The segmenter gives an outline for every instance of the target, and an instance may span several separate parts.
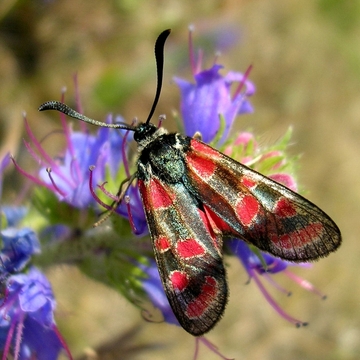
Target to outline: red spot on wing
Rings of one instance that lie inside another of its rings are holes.
[[[250,188],[255,187],[257,184],[257,182],[250,178],[245,176],[244,175],[241,179],[241,182],[245,187]]]
[[[295,207],[292,202],[288,199],[284,197],[282,197],[277,201],[273,210],[273,211],[277,216],[285,218],[288,217],[292,217],[298,214]]]
[[[221,153],[207,145],[198,141],[199,140],[191,139],[191,150],[185,153],[188,164],[201,178],[206,179],[210,178],[214,173],[216,169],[216,160],[221,159],[222,155]]]
[[[192,139],[191,142],[191,146],[193,150],[200,153],[205,154],[215,160],[217,160],[221,158],[221,153],[209,146],[203,143],[198,141],[199,140]]]
[[[213,226],[213,222],[211,218],[210,220],[207,210],[204,204],[204,211],[198,208],[198,212],[206,229],[206,230],[210,236],[213,240],[216,240],[216,237]]]
[[[204,205],[204,209],[205,211],[202,211],[202,210],[198,208],[197,210],[200,217],[208,233],[209,233],[211,237],[214,237],[214,233],[211,225],[210,220],[206,211],[205,206]]]
[[[204,204],[203,206],[208,219],[209,220],[212,231],[216,234],[223,233],[223,232],[228,233],[232,232],[233,230],[230,226],[213,212],[208,206]]]
[[[169,278],[173,288],[179,290],[179,291],[183,291],[188,285],[189,281],[187,276],[185,272],[181,271],[174,271],[170,274]]]
[[[190,151],[186,154],[186,159],[189,166],[203,179],[207,179],[211,177],[214,173],[216,169],[216,163],[215,163],[211,160],[198,155],[197,154]]]
[[[170,249],[170,244],[169,239],[164,236],[160,236],[156,239],[155,240],[155,245],[156,249],[160,252],[164,252]]]
[[[154,209],[162,208],[166,208],[172,205],[173,201],[172,197],[169,192],[161,182],[156,179],[151,179],[149,182],[147,199]]]
[[[257,215],[259,211],[260,206],[258,201],[254,196],[250,195],[246,195],[242,197],[241,197],[237,203],[236,206],[236,212],[238,216],[241,223],[245,226],[249,226]]]
[[[201,317],[208,308],[217,301],[216,295],[218,294],[217,281],[213,277],[207,276],[205,278],[205,283],[202,285],[200,293],[196,299],[189,303],[186,311],[188,318],[196,318]]]
[[[272,240],[277,246],[285,249],[300,248],[310,243],[312,243],[320,239],[323,234],[324,226],[320,223],[313,223],[299,230],[279,236],[272,236]]]
[[[137,186],[138,184],[139,191],[143,200],[144,207],[147,207],[148,204],[147,199],[147,192],[146,187],[143,181],[138,179]]]
[[[204,255],[205,251],[205,250],[201,245],[196,239],[187,239],[182,241],[178,241],[176,245],[177,252],[180,257],[185,258],[200,256]]]

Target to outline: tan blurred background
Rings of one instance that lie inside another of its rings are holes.
[[[255,114],[238,119],[237,129],[250,129],[262,137],[263,145],[273,144],[291,124],[294,129],[292,154],[302,154],[298,176],[307,196],[332,216],[342,230],[344,243],[338,252],[314,265],[312,269],[295,269],[296,273],[310,280],[328,296],[326,302],[304,291],[281,275],[276,278],[294,294],[290,297],[273,292],[280,304],[292,315],[310,323],[307,328],[297,329],[279,317],[261,295],[254,283],[246,286],[247,276],[239,264],[229,260],[230,301],[223,320],[208,336],[229,359],[360,359],[360,278],[359,273],[360,235],[360,160],[360,2],[355,0],[305,0],[301,1],[273,0],[238,1],[234,0],[162,1],[128,0],[119,1],[77,0],[46,1],[34,0],[0,0],[0,137],[2,153],[9,150],[20,159],[24,156],[22,111],[26,110],[31,126],[39,138],[59,127],[56,115],[37,113],[37,106],[46,100],[58,99],[62,86],[68,87],[67,98],[73,105],[74,91],[72,76],[77,71],[84,112],[89,116],[102,120],[108,112],[121,113],[129,122],[135,115],[144,120],[151,105],[155,86],[153,47],[156,36],[165,28],[172,28],[173,32],[166,46],[165,83],[157,114],[167,113],[170,120],[172,109],[178,109],[179,93],[171,79],[174,74],[191,78],[187,65],[187,26],[195,24],[195,42],[206,49],[206,65],[210,66],[217,48],[212,39],[223,30],[240,37],[231,49],[223,51],[220,61],[229,70],[245,71],[249,64],[255,66],[250,77],[257,85],[257,93],[253,99]],[[195,340],[179,328],[163,324],[145,323],[137,309],[113,292],[85,278],[74,269],[66,266],[50,271],[58,303],[58,322],[74,354],[79,357],[104,344],[101,359],[192,359]],[[5,197],[11,199],[18,185],[13,181],[14,172],[9,172]],[[199,359],[218,359],[215,355],[201,346]],[[24,167],[33,165],[23,159]],[[55,154],[57,150],[55,146],[48,151]]]

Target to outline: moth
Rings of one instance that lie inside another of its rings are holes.
[[[135,126],[124,124],[107,124],[91,119],[56,101],[49,101],[40,106],[39,110],[57,110],[69,116],[95,125],[133,131],[139,152],[136,172],[131,179],[136,178],[146,216],[158,268],[164,289],[172,309],[179,322],[186,331],[195,336],[200,336],[212,329],[222,316],[227,302],[228,290],[222,252],[225,237],[239,238],[281,259],[296,262],[312,261],[326,256],[337,249],[341,242],[341,234],[336,224],[318,207],[295,192],[236,161],[201,141],[200,136],[190,137],[175,133],[170,133],[162,127],[158,128],[150,122],[160,96],[163,75],[164,45],[171,30],[166,30],[159,35],[155,45],[155,54],[157,66],[157,89],[153,105],[146,121]]]

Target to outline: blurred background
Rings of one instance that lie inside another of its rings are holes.
[[[199,0],[195,1],[95,0],[0,0],[0,145],[1,155],[10,150],[24,167],[33,165],[25,160],[22,140],[24,133],[22,111],[26,111],[32,129],[39,138],[60,127],[57,116],[50,113],[38,114],[37,107],[46,100],[59,99],[61,90],[65,85],[68,103],[74,105],[74,88],[73,77],[76,72],[85,115],[101,120],[110,112],[123,115],[129,123],[134,116],[145,119],[152,103],[155,88],[154,41],[162,30],[172,27],[172,33],[166,45],[165,84],[156,114],[168,113],[167,127],[172,127],[171,112],[179,108],[179,91],[172,81],[174,75],[192,79],[188,64],[187,40],[189,23],[195,26],[194,43],[205,50],[205,66],[211,66],[217,51],[221,52],[219,62],[228,70],[245,71],[251,63],[254,67],[249,77],[256,84],[257,92],[251,100],[255,108],[255,114],[240,117],[235,126],[237,130],[251,129],[257,135],[261,135],[262,145],[271,145],[292,125],[294,130],[290,154],[301,154],[298,178],[305,195],[323,209],[338,223],[343,235],[343,245],[337,252],[315,264],[312,269],[293,269],[296,273],[312,282],[329,297],[325,302],[280,275],[276,279],[294,294],[290,298],[279,293],[273,294],[284,309],[294,316],[310,323],[309,327],[297,329],[279,317],[262,296],[254,283],[246,285],[247,275],[239,263],[228,261],[230,300],[224,318],[207,337],[230,359],[360,359],[360,278],[359,273],[360,235],[360,159],[360,2],[355,0],[305,0],[301,1],[275,0]],[[100,349],[100,359],[176,359],[192,359],[196,342],[179,327],[145,322],[138,310],[111,290],[86,278],[74,268],[63,266],[49,271],[58,303],[57,321],[75,356],[82,359],[93,359],[94,349]],[[9,171],[4,196],[8,202],[14,197],[18,188],[15,171]],[[202,345],[198,359],[218,359]],[[59,135],[59,142],[48,143],[50,153],[55,154],[63,144]]]

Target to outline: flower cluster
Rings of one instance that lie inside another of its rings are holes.
[[[1,210],[1,221],[2,227],[1,232],[2,248],[0,252],[1,265],[0,270],[1,293],[0,318],[0,339],[4,360],[12,352],[14,359],[57,359],[62,349],[71,354],[57,329],[54,318],[54,312],[56,305],[51,286],[45,275],[37,268],[29,265],[32,256],[40,252],[40,244],[37,236],[31,228],[18,228],[17,225],[26,214],[26,208],[3,206]],[[10,158],[7,154],[0,163],[0,188],[2,188],[2,175],[9,162]]]
[[[102,127],[94,134],[90,134],[84,126],[81,131],[73,131],[61,114],[61,118],[66,144],[63,152],[54,159],[46,151],[44,147],[33,134],[26,118],[25,125],[30,142],[25,142],[26,148],[40,166],[36,175],[25,172],[13,158],[17,170],[35,184],[31,205],[37,207],[42,218],[36,231],[28,228],[17,229],[15,224],[27,214],[23,209],[2,209],[2,229],[1,272],[2,298],[0,327],[1,331],[0,345],[5,355],[12,353],[15,359],[56,359],[62,348],[71,356],[55,324],[54,317],[55,301],[49,282],[39,269],[59,263],[73,263],[88,275],[114,288],[134,304],[142,307],[149,301],[162,313],[164,322],[179,325],[166,297],[160,280],[150,242],[145,236],[148,232],[144,211],[136,183],[128,185],[123,201],[117,205],[119,184],[133,173],[134,164],[131,159],[128,139],[131,135],[125,130],[115,131]],[[250,113],[254,110],[248,98],[255,93],[255,87],[248,79],[250,71],[244,73],[232,72],[222,75],[222,66],[216,63],[207,69],[202,69],[201,56],[196,61],[190,36],[190,60],[194,81],[175,78],[181,94],[181,117],[186,135],[193,136],[195,132],[200,132],[204,142],[210,143],[226,154],[296,191],[296,183],[291,175],[294,159],[286,159],[285,152],[290,136],[290,130],[277,144],[267,149],[260,149],[253,134],[242,131],[235,139],[230,136],[233,124],[238,115]],[[281,316],[297,325],[305,324],[285,313],[271,296],[262,283],[261,278],[268,280],[279,289],[284,290],[272,280],[271,275],[281,272],[291,277],[302,286],[316,292],[312,286],[290,272],[288,268],[291,264],[255,250],[240,239],[225,240],[224,247],[227,255],[237,257],[268,301]],[[121,216],[110,216],[111,227],[91,227],[103,210],[103,206]],[[202,343],[221,357],[225,359],[210,342],[203,338]],[[119,122],[122,118],[107,116],[106,123]],[[8,155],[1,164],[1,176],[9,161]],[[117,207],[106,205],[110,201],[116,202]],[[40,254],[40,243],[36,234],[40,237],[42,250]]]

